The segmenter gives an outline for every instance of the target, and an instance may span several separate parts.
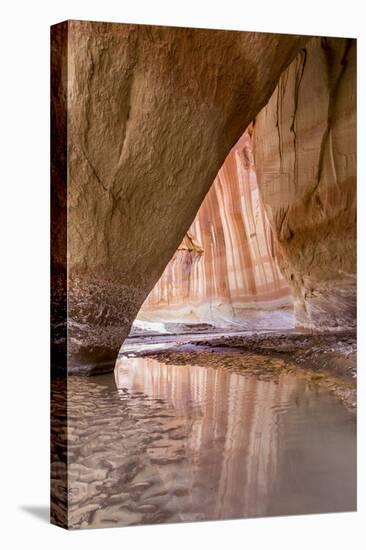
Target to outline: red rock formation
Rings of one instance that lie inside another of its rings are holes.
[[[54,326],[64,325],[68,318],[67,345],[70,363],[92,367],[99,363],[107,363],[111,369],[118,350],[143,302],[159,278],[190,226],[225,157],[253,118],[269,99],[282,72],[307,41],[307,37],[260,33],[175,28],[79,21],[70,21],[57,26],[53,33],[52,140],[52,173],[55,196],[67,201],[67,240],[62,233],[61,252],[53,255],[53,289],[59,285],[57,273],[66,273],[64,257],[67,249],[67,302],[65,285],[62,279],[62,303],[53,305],[61,315],[53,320]],[[53,339],[54,346],[66,350],[65,330],[62,337]]]
[[[247,324],[259,323],[259,318],[255,319],[255,311],[271,311],[285,305],[291,306],[289,288],[278,267],[273,248],[273,238],[258,190],[250,133],[246,131],[228,155],[185,238],[139,312],[138,319],[148,321],[195,321],[219,324],[229,321]],[[283,316],[282,321],[288,323],[290,316]],[[260,320],[269,323],[269,318]],[[278,318],[271,321],[280,322]]]
[[[356,41],[351,39],[313,38],[283,73],[277,87],[268,103],[256,118],[254,128],[256,165],[260,190],[274,235],[281,268],[292,288],[295,299],[297,324],[312,328],[344,328],[354,326],[356,321],[356,66]]]

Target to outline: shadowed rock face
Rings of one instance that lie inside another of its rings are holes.
[[[251,132],[251,126],[231,150],[203,202],[189,231],[139,312],[138,319],[145,321],[208,322],[215,325],[238,324],[242,327],[254,328],[276,326],[292,326],[292,301],[287,283],[280,271],[274,254],[272,234],[259,193],[253,159]]]
[[[259,186],[270,223],[274,233],[280,266],[295,294],[295,311],[298,324],[309,328],[345,328],[355,326],[356,320],[356,65],[356,41],[348,39],[313,38],[283,73],[277,87],[268,103],[256,118],[254,127],[255,159]]]
[[[53,152],[60,150],[65,142],[65,110],[67,104],[67,157],[68,161],[67,206],[68,316],[68,339],[69,363],[92,365],[113,360],[142,303],[158,279],[183,238],[227,154],[251,121],[268,100],[274,89],[281,73],[307,41],[305,37],[267,34],[171,28],[71,21],[61,25],[57,40],[61,43],[53,50],[55,73],[61,66],[62,74],[52,90]],[[64,163],[61,167],[53,153],[53,180],[61,187],[66,185]],[[53,257],[53,271],[57,274],[62,252]],[[55,275],[53,285],[59,284]]]

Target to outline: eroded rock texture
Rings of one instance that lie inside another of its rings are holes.
[[[253,158],[250,127],[243,135],[230,152],[202,204],[189,231],[139,312],[138,319],[148,321],[207,322],[222,326],[228,323],[239,323],[241,327],[248,325],[252,328],[265,323],[266,327],[291,323],[292,315],[283,307],[292,305],[288,286],[279,269],[274,255],[273,236],[259,195]]]
[[[72,21],[67,24],[67,81],[66,100],[60,101],[58,87],[52,87],[55,137],[65,143],[65,132],[60,133],[66,102],[68,110],[68,197],[68,335],[69,365],[107,363],[113,360],[142,303],[158,279],[183,238],[226,156],[249,123],[269,99],[281,73],[307,41],[304,37],[268,34],[188,29]],[[56,174],[66,185],[64,175]],[[59,168],[53,157],[55,172]]]
[[[344,328],[354,326],[356,321],[356,70],[356,42],[349,39],[313,38],[283,73],[277,87],[268,103],[256,118],[254,127],[255,143],[255,159],[260,190],[276,240],[276,246],[281,268],[293,290],[296,301],[296,317],[299,325],[314,328]]]

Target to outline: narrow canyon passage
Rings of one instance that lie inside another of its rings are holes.
[[[68,450],[68,469],[69,502],[67,520],[70,528],[123,526],[144,524],[352,511],[356,506],[355,334],[347,326],[335,332],[320,332],[316,335],[297,329],[294,311],[294,295],[279,266],[275,237],[259,190],[253,150],[254,127],[252,123],[230,152],[183,240],[141,308],[130,334],[123,344],[113,373],[95,377],[71,376],[68,385]],[[59,459],[53,483],[61,488],[65,472]],[[56,397],[54,430],[62,426],[62,406],[58,407]],[[62,508],[61,498],[54,507],[55,521]]]
[[[55,203],[68,207],[68,273],[55,278],[56,314],[54,338],[69,379],[55,378],[53,385],[52,520],[74,528],[344,511],[356,509],[356,106],[355,41],[350,39],[281,36],[226,32],[77,22],[69,22],[68,50],[63,59],[71,83],[66,95],[58,94],[56,104],[67,98],[70,104],[68,160],[70,165],[67,198],[57,185]],[[57,314],[63,310],[68,289],[67,324],[57,323]],[[62,231],[54,258],[55,266],[65,252]],[[56,180],[63,166],[55,166]],[[62,400],[67,391],[67,412]]]
[[[54,362],[90,369],[102,364],[112,370],[121,342],[126,338],[141,307],[175,253],[180,262],[178,247],[195,248],[189,230],[198,246],[211,258],[200,278],[202,289],[194,288],[195,273],[189,290],[196,315],[207,317],[207,305],[218,316],[239,318],[243,303],[255,295],[278,299],[285,280],[295,303],[295,324],[312,329],[353,328],[356,320],[356,221],[356,42],[351,39],[288,36],[269,34],[165,28],[71,21],[56,27],[53,37],[52,158],[52,316]],[[232,172],[242,169],[251,182],[253,152],[260,207],[256,202],[253,180],[242,196]],[[243,142],[236,151],[232,149],[250,124],[251,152]],[[146,304],[164,306],[164,300],[157,290]],[[205,210],[195,223],[195,216],[209,190]],[[234,206],[232,223],[228,226],[224,215]],[[215,181],[220,167],[231,150],[230,158]],[[222,220],[209,218],[222,209]],[[200,224],[211,220],[201,236]],[[67,148],[59,138],[68,135]],[[65,307],[68,315],[67,326],[64,320]],[[219,274],[222,282],[213,280]]]
[[[52,173],[53,181],[52,208],[53,230],[52,271],[55,359],[62,358],[67,348],[67,366],[84,365],[87,369],[100,364],[112,368],[121,343],[127,336],[138,311],[185,235],[228,152],[272,94],[282,72],[310,38],[300,36],[115,24],[79,21],[69,21],[53,28],[52,69]],[[69,314],[67,327],[63,325],[64,307]]]
[[[207,324],[222,330],[227,329],[233,330],[281,328],[286,329],[294,327],[293,300],[289,286],[279,268],[275,250],[274,237],[259,191],[253,153],[252,124],[235,145],[227,157],[187,233],[164,272],[139,311],[134,327],[142,327],[149,323],[164,321],[171,332],[175,325],[192,324],[192,330],[199,324]]]
[[[229,153],[183,241],[166,268],[163,275],[144,303],[137,317],[140,321],[169,320],[232,324],[244,328],[282,328],[296,327],[315,330],[352,329],[356,326],[356,217],[355,68],[355,43],[351,40],[313,38],[283,73],[271,98]]]

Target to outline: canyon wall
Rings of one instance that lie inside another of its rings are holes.
[[[355,326],[356,320],[356,66],[356,41],[351,39],[312,38],[282,75],[272,97],[256,118],[254,128],[255,160],[260,191],[275,238],[276,253],[282,270],[292,289],[295,299],[295,312],[298,325],[311,328],[345,328]]]
[[[283,71],[307,41],[307,37],[259,33],[176,28],[78,21],[69,21],[55,26],[52,31],[51,141],[53,221],[52,274],[52,348],[64,354],[67,338],[68,366],[79,365],[92,368],[99,364],[111,369],[119,348],[143,302],[161,275],[189,228],[206,194],[225,158],[250,122],[269,99]],[[65,223],[59,220],[55,211],[63,214]],[[63,231],[55,241],[58,225]],[[67,274],[64,266],[67,249]]]
[[[228,155],[201,206],[187,234],[157,283],[142,306],[137,318],[142,321],[203,322],[224,326],[228,323],[250,328],[292,325],[292,301],[288,286],[279,269],[274,255],[273,236],[259,195],[253,158],[251,128],[243,135]]]

